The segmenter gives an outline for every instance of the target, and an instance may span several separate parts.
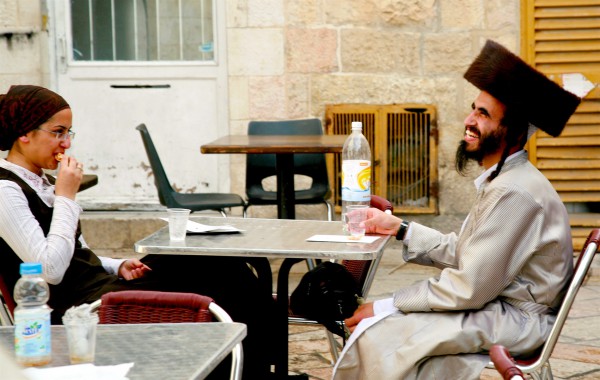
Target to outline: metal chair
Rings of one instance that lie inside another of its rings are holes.
[[[154,174],[156,187],[158,192],[160,203],[165,206],[171,208],[186,208],[192,211],[217,210],[226,218],[227,215],[224,209],[237,206],[245,207],[246,203],[241,196],[231,193],[181,193],[174,190],[170,183],[148,130],[145,124],[140,124],[135,128],[140,132],[148,158]]]
[[[329,222],[333,219],[333,205],[327,200],[330,196],[330,189],[325,158],[325,154],[312,153],[310,154],[294,154],[294,174],[310,177],[312,181],[310,188],[295,191],[295,204],[315,204],[324,203],[327,208]],[[244,216],[246,216],[248,207],[252,205],[277,205],[277,191],[270,191],[265,189],[262,183],[265,178],[276,175],[275,154],[248,154],[246,164],[246,192],[247,202],[244,208]],[[323,131],[320,119],[303,119],[301,120],[267,121],[251,121],[248,126],[248,135],[322,135]]]
[[[209,297],[192,293],[185,293],[152,291],[132,290],[106,293],[97,301],[92,304],[92,310],[98,310],[100,324],[170,323],[212,322],[214,317],[217,321],[229,323],[233,322],[227,312],[219,306]],[[243,363],[243,351],[241,342],[234,347],[232,354],[232,365],[230,379],[241,379]]]
[[[577,260],[573,276],[562,304],[557,314],[556,320],[545,343],[542,346],[538,355],[531,359],[523,360],[517,358],[515,361],[509,354],[509,360],[514,360],[516,369],[531,376],[534,380],[552,380],[553,376],[549,360],[551,355],[558,340],[562,329],[575,299],[576,295],[584,280],[600,244],[600,229],[596,228],[591,231]],[[490,350],[491,361],[486,368],[496,368],[500,371],[500,363],[498,358],[502,358],[502,354],[498,355],[498,351],[502,352],[505,348],[501,346],[497,348],[492,347],[494,356]],[[510,379],[510,377],[505,377],[505,379]]]
[[[375,274],[380,262],[381,256],[376,259],[371,261],[365,260],[342,260],[341,263],[352,275],[362,290],[362,297],[366,299],[374,279]],[[379,209],[390,214],[393,212],[393,206],[387,199],[375,195],[371,195],[371,207]],[[293,314],[290,308],[288,308],[288,324],[297,325],[321,325],[319,322]],[[339,353],[342,348],[341,344],[335,339],[334,334],[327,330],[326,332],[330,348],[330,352],[334,360],[337,361],[339,357]],[[338,321],[338,323],[343,324],[343,321]]]

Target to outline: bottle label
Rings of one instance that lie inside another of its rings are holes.
[[[15,353],[17,357],[24,357],[31,358],[41,356],[46,356],[51,354],[51,337],[50,310],[42,310],[37,311],[15,312]]]
[[[357,201],[366,202],[370,201],[371,167],[370,161],[366,160],[342,160],[342,201]]]

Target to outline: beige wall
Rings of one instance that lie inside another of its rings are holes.
[[[323,119],[326,104],[351,103],[387,104],[394,103],[425,103],[435,105],[438,113],[439,153],[440,213],[445,214],[466,213],[474,195],[471,189],[471,178],[460,178],[453,169],[453,158],[456,145],[461,137],[464,118],[476,93],[475,89],[462,78],[462,74],[488,37],[494,39],[516,52],[519,46],[519,0],[227,0],[227,34],[229,74],[229,117],[231,133],[245,134],[248,120],[317,117]],[[4,91],[13,83],[49,84],[50,67],[45,0],[0,0],[0,90]],[[232,192],[244,193],[244,155],[232,155]]]
[[[425,103],[435,105],[438,113],[439,149],[440,213],[467,213],[475,192],[470,192],[472,178],[460,178],[453,169],[454,151],[463,131],[463,121],[477,92],[461,75],[488,38],[495,39],[514,51],[519,51],[519,0],[228,0],[228,42],[230,113],[230,128],[232,133],[245,134],[248,120],[317,117],[323,119],[326,104],[353,103],[385,104],[396,103]],[[244,156],[232,156],[232,190],[243,194],[244,184]]]

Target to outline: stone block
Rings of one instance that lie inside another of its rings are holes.
[[[284,71],[284,38],[282,29],[230,29],[228,33],[228,51],[229,75],[281,75]]]
[[[286,26],[309,26],[323,23],[323,13],[320,6],[321,2],[320,0],[289,0],[286,2],[285,13]]]
[[[373,1],[371,0],[354,0],[350,2],[346,0],[328,0],[322,2],[322,8],[325,15],[325,23],[335,25],[374,25],[378,23],[378,11]]]
[[[227,19],[227,28],[242,28],[247,26],[248,22],[248,0],[226,0],[227,13],[226,11]]]
[[[249,105],[248,92],[248,77],[244,76],[229,76],[229,111],[230,119],[235,120],[248,118],[248,109]]]
[[[248,0],[248,26],[254,27],[258,26],[261,27],[284,26],[284,11],[283,13],[284,3],[282,0]]]
[[[290,74],[286,76],[287,109],[287,117],[291,119],[297,119],[304,118],[311,113],[309,113],[309,88],[310,78],[308,75],[300,74]]]
[[[400,26],[416,26],[419,28],[428,27],[436,24],[436,18],[437,6],[435,0],[376,0],[375,2],[378,8],[378,14],[385,24],[390,25],[395,27]]]
[[[21,27],[30,27],[40,31],[41,28],[42,20],[40,4],[40,0],[18,0],[18,22]]]
[[[485,12],[485,23],[484,27],[491,30],[503,28],[510,28],[513,32],[518,33],[520,19],[519,10],[519,1],[515,0],[488,0],[484,2]]]
[[[4,0],[0,2],[0,28],[7,29],[11,27],[20,26],[18,20],[18,0]]]
[[[440,0],[441,25],[444,30],[467,30],[476,28],[480,28],[483,26],[484,14],[482,7],[482,2],[479,0]]]
[[[264,76],[260,77],[250,77],[248,82],[249,90],[249,118],[256,120],[267,120],[282,119],[286,118],[286,101],[285,78],[281,76]]]
[[[425,35],[423,46],[423,75],[430,75],[445,74],[454,75],[465,72],[474,57],[473,56],[470,49],[471,45],[471,37],[466,33],[442,33],[438,34]]]
[[[420,68],[419,51],[419,33],[406,33],[398,31],[383,29],[348,29],[342,31],[341,40],[341,66],[344,72],[365,72],[382,73],[395,72],[402,75],[413,75],[418,73]]]
[[[331,72],[337,70],[337,32],[332,29],[305,29],[291,28],[286,31],[286,67],[288,72],[293,73],[314,73]]]

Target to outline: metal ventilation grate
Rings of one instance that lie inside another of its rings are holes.
[[[400,213],[437,213],[437,130],[435,120],[435,109],[430,105],[413,104],[399,105],[382,105],[343,104],[326,106],[326,133],[349,135],[352,121],[361,121],[363,125],[363,132],[370,144],[373,164],[372,177],[372,193],[385,197],[394,205],[394,211]],[[329,173],[333,191],[333,201],[336,206],[341,206],[341,155],[329,159]]]

